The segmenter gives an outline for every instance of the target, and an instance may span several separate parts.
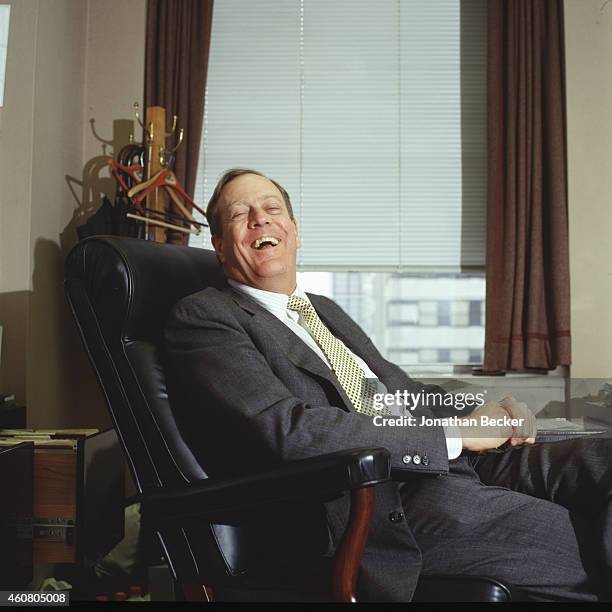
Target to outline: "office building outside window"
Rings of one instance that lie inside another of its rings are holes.
[[[307,291],[324,294],[336,301],[365,331],[386,358],[409,370],[431,365],[477,365],[482,363],[484,340],[485,279],[483,273],[460,273],[418,274],[375,272],[304,272],[299,274],[299,283]]]

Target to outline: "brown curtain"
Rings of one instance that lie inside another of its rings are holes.
[[[145,106],[165,106],[169,122],[173,115],[178,115],[178,127],[185,128],[185,140],[177,151],[174,172],[188,194],[193,195],[195,184],[202,128],[213,8],[213,0],[148,0],[147,13],[145,86]],[[175,243],[187,243],[187,234],[169,231],[167,241]]]
[[[486,330],[484,370],[552,369],[558,365],[569,365],[571,356],[565,114],[564,59],[562,0],[489,0],[488,33],[488,77],[487,260]]]

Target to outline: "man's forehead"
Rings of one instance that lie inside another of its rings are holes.
[[[282,199],[282,195],[279,189],[268,179],[262,176],[249,174],[240,176],[234,179],[224,187],[221,194],[221,198],[227,206],[237,203],[253,200],[263,200],[271,198]]]

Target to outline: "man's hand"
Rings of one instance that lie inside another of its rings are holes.
[[[507,441],[513,435],[513,429],[510,425],[506,426],[471,426],[459,425],[462,438],[462,446],[464,450],[480,452],[495,449]],[[480,424],[481,417],[487,417],[497,420],[502,420],[510,414],[498,403],[491,401],[486,401],[484,405],[471,413],[468,417],[477,419]]]
[[[518,402],[514,397],[510,396],[505,398],[498,403],[513,418],[522,420],[522,425],[513,428],[512,436],[510,439],[510,445],[515,446],[522,444],[534,444],[537,430],[536,417],[524,402]]]
[[[508,425],[497,425],[458,426],[461,432],[463,449],[478,452],[483,452],[495,449],[508,441],[513,447],[522,444],[533,444],[535,440],[536,424],[535,417],[525,403],[519,402],[514,397],[507,397],[498,403],[489,400],[480,408],[473,412],[469,416],[476,419],[480,422],[482,416],[502,422],[504,418],[519,419],[522,424],[515,427]]]

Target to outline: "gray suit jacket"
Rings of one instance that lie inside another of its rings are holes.
[[[375,427],[370,418],[355,412],[333,373],[309,347],[278,319],[247,297],[226,287],[222,292],[211,287],[185,298],[175,306],[168,321],[165,337],[171,369],[188,402],[189,421],[184,428],[191,447],[198,449],[198,458],[210,475],[233,476],[268,467],[279,462],[290,461],[349,448],[376,446],[386,447],[391,453],[393,468],[403,481],[418,477],[435,477],[447,474],[449,469],[444,433],[441,427]],[[376,511],[360,574],[360,588],[369,599],[406,601],[411,598],[420,571],[420,554],[407,522],[390,522],[391,512],[403,512],[397,481],[376,487]],[[359,326],[334,302],[322,296],[309,295],[314,308],[332,332],[365,361],[390,392],[401,390],[416,391],[426,388],[408,377],[401,369],[383,358]],[[348,518],[348,502],[345,498],[326,504],[330,532],[336,544]],[[402,459],[406,455],[426,457],[425,462],[405,464]]]

